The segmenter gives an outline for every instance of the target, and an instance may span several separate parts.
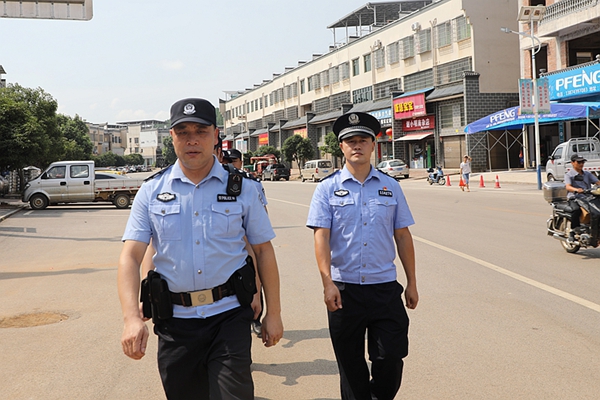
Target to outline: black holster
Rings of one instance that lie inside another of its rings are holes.
[[[147,318],[152,318],[154,324],[156,324],[163,320],[170,319],[173,315],[173,308],[169,291],[167,281],[163,279],[161,275],[151,269],[146,278],[141,281],[141,296],[140,300],[143,305],[143,315]]]
[[[252,259],[249,255],[246,259],[246,264],[232,274],[229,280],[234,287],[236,296],[241,306],[249,306],[253,299],[253,297],[257,292],[255,270]]]

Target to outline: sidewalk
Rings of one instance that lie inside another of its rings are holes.
[[[0,197],[0,222],[21,210],[22,209],[28,206],[28,204],[21,202],[21,197]]]
[[[537,185],[537,174],[536,170],[513,170],[511,171],[498,171],[490,172],[472,173],[470,177],[471,182],[479,184],[480,180],[480,176],[483,176],[485,185],[494,186],[496,177],[497,175],[500,185],[505,183],[516,184],[526,184]],[[427,169],[410,169],[410,179],[426,179],[428,175]],[[450,175],[451,183],[457,185],[459,181],[459,169],[443,169],[446,176]],[[542,182],[546,182],[545,174],[542,170]]]

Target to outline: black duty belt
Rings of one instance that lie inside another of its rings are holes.
[[[199,291],[178,293],[170,292],[170,295],[172,304],[180,305],[186,307],[206,305],[211,304],[226,297],[235,295],[235,289],[229,280],[228,282],[216,287]]]

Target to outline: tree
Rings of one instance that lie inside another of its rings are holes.
[[[325,137],[325,146],[320,147],[321,152],[332,155],[335,159],[343,157],[343,154],[339,146],[339,142],[334,132],[328,132]],[[337,166],[337,161],[336,164]]]
[[[96,167],[101,167],[120,166],[125,165],[125,161],[124,161],[123,157],[117,155],[111,152],[107,152],[99,156],[93,157],[94,162]]]
[[[305,160],[312,158],[314,153],[314,149],[311,142],[309,138],[303,138],[299,135],[294,135],[286,139],[282,147],[282,150],[285,160],[289,162],[296,161],[298,166],[299,171],[301,174],[301,166]]]
[[[142,155],[137,153],[133,153],[135,154],[130,154],[123,157],[126,164],[127,165],[143,165],[144,163],[144,159]]]
[[[40,88],[35,89],[25,88],[17,84],[11,85],[5,88],[0,88],[0,150],[0,170],[12,169],[18,171],[22,182],[24,182],[22,168],[31,165],[43,168],[47,167],[51,162],[59,160],[64,151],[64,146],[61,134],[58,128],[56,115],[57,101],[49,94]]]
[[[259,147],[256,153],[256,156],[263,156],[267,154],[272,154],[279,160],[281,157],[281,151],[277,149],[273,146],[264,145],[260,147]]]
[[[171,136],[168,136],[163,139],[163,145],[164,147],[163,154],[165,166],[174,164],[177,159],[177,157],[175,153],[173,144]]]
[[[77,115],[73,118],[66,115],[58,114],[57,117],[58,128],[62,136],[64,151],[61,158],[64,160],[88,160],[92,158],[93,145],[88,136],[89,130],[84,121]]]

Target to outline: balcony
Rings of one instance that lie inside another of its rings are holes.
[[[560,36],[565,36],[575,32],[579,32],[584,35],[600,29],[600,9],[599,0],[562,0],[548,6],[538,29],[537,36],[541,37]]]

